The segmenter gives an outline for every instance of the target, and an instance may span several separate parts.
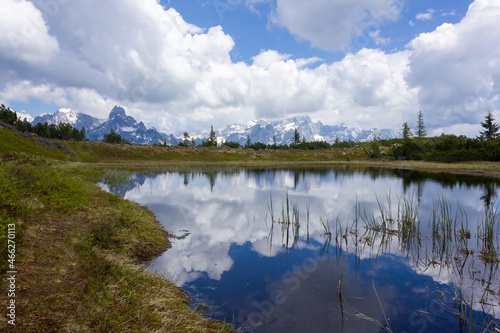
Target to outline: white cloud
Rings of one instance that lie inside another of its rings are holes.
[[[409,52],[401,52],[393,54],[386,54],[379,50],[364,49],[355,54],[348,54],[342,61],[322,67],[325,71],[324,76],[328,78],[330,89],[328,104],[330,110],[338,110],[338,122],[354,123],[365,128],[375,127],[380,128],[398,128],[405,120],[408,113],[419,112],[415,109],[418,102],[415,90],[408,87],[404,78],[408,63]]]
[[[462,21],[456,24],[444,24],[437,28],[434,32],[422,34],[410,43],[411,53],[409,66],[410,70],[406,78],[409,85],[419,89],[418,97],[423,112],[429,123],[438,126],[454,124],[473,123],[477,124],[484,116],[486,111],[494,109],[493,103],[500,95],[500,44],[495,42],[500,40],[500,32],[498,18],[500,14],[500,2],[493,0],[476,0],[470,7],[468,13]]]
[[[450,10],[452,11],[442,13],[441,16],[445,17],[448,16],[456,16],[457,14],[456,10]]]
[[[64,105],[69,103],[65,89],[56,86],[52,84],[45,84],[35,85],[28,81],[22,81],[16,84],[7,84],[3,91],[0,94],[0,98],[7,101],[18,101],[27,102],[31,99],[35,99],[43,102],[47,104],[55,103],[59,105]]]
[[[2,17],[0,21],[0,60],[33,64],[42,62],[45,63],[52,59],[59,51],[57,41],[53,36],[49,35],[48,28],[42,16],[42,14],[31,2],[23,0],[0,0],[0,6],[2,9]]]
[[[432,9],[428,9],[427,12],[423,13],[419,13],[416,15],[416,19],[418,20],[427,21],[432,20],[433,16],[435,12],[435,10],[431,8]]]
[[[115,104],[124,106],[129,114],[165,132],[181,133],[186,130],[191,132],[259,118],[273,119],[305,114],[332,125],[344,122],[351,126],[400,129],[402,122],[412,123],[421,108],[429,132],[454,129],[470,134],[472,128],[461,124],[479,124],[488,108],[494,110],[493,101],[499,99],[500,59],[500,31],[498,26],[499,4],[493,0],[475,0],[466,17],[458,24],[444,24],[435,31],[416,37],[405,51],[389,54],[379,50],[361,48],[358,52],[348,53],[341,61],[326,63],[316,57],[301,59],[273,50],[266,50],[255,56],[252,64],[232,62],[230,55],[235,41],[218,26],[205,30],[185,22],[177,11],[163,8],[154,0],[109,0],[104,3],[97,0],[58,5],[50,11],[41,7],[37,9],[26,1],[0,0],[10,7],[21,3],[33,12],[44,13],[44,28],[39,31],[46,40],[44,45],[33,42],[31,54],[40,56],[39,60],[19,57],[21,64],[5,57],[4,49],[0,49],[0,97],[4,103],[34,99],[83,112],[102,118],[107,116]],[[388,42],[373,25],[369,30],[366,25],[388,6],[395,6],[395,1],[360,1],[328,3],[318,0],[293,8],[289,7],[295,0],[288,4],[279,0],[276,14],[283,25],[302,10],[304,22],[292,22],[289,29],[299,29],[304,39],[310,32],[311,42],[346,47],[356,32],[350,28],[339,27],[338,42],[331,44],[324,33],[338,26],[333,18],[363,13],[359,19],[354,19],[379,45]],[[312,21],[322,22],[323,16],[313,17],[320,10],[330,9],[331,18],[322,31]],[[383,20],[394,19],[400,11],[395,10]],[[7,34],[21,28],[15,25],[2,32]]]
[[[385,38],[380,36],[380,30],[376,30],[369,33],[369,37],[374,41],[376,45],[386,45],[390,43],[390,38]]]
[[[277,24],[287,28],[294,35],[311,42],[313,46],[333,50],[343,50],[349,46],[354,37],[364,35],[366,30],[377,30],[388,21],[397,19],[400,13],[399,0],[342,0],[338,1],[322,0],[312,0],[308,1],[296,0],[277,0],[277,7],[272,20]]]
[[[273,63],[282,62],[289,59],[291,56],[287,54],[288,55],[283,55],[278,52],[274,50],[266,50],[268,51],[263,51],[258,55],[252,58],[253,62],[254,65],[258,67],[265,68],[269,68]]]

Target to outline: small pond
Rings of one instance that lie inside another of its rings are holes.
[[[333,168],[272,169],[244,169],[228,172],[203,170],[132,176],[120,186],[101,185],[106,189],[149,207],[168,231],[175,235],[170,249],[150,263],[149,269],[167,277],[191,295],[195,309],[210,317],[231,323],[242,332],[467,332],[500,331],[500,276],[498,269],[500,230],[497,212],[499,181],[480,177],[425,173],[399,169],[337,167]]]

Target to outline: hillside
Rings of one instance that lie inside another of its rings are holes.
[[[170,281],[146,271],[142,264],[169,248],[168,234],[148,209],[101,190],[94,182],[104,177],[108,171],[77,163],[79,159],[63,143],[28,138],[2,124],[0,132],[0,240],[1,273],[4,277],[7,271],[17,271],[14,280],[1,279],[0,286],[1,290],[13,290],[15,309],[10,311],[9,319],[15,326],[8,324],[5,315],[0,322],[0,331],[35,332],[88,331],[96,332],[117,331],[124,332],[155,331],[228,332],[232,329],[226,324],[208,320],[188,308],[189,298]],[[9,240],[9,254],[11,259],[7,261],[7,235]]]

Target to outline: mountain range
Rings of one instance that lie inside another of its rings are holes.
[[[245,145],[249,137],[252,143],[259,142],[267,144],[273,144],[275,140],[278,145],[285,144],[290,144],[293,140],[295,128],[303,139],[307,141],[325,141],[333,144],[336,140],[362,142],[371,141],[375,137],[383,139],[402,137],[402,133],[387,129],[372,129],[366,130],[356,127],[349,127],[344,124],[333,126],[325,125],[320,122],[314,122],[307,117],[295,117],[279,121],[270,121],[262,120],[249,122],[245,124],[237,124],[229,125],[215,132],[219,143],[231,141]],[[85,126],[87,139],[101,141],[106,133],[110,133],[111,128],[127,140],[135,144],[144,144],[165,143],[175,145],[183,141],[183,137],[177,137],[163,133],[154,128],[147,128],[142,121],[138,122],[132,116],[127,116],[123,107],[115,106],[110,113],[107,120],[97,118],[68,109],[60,109],[54,114],[47,114],[35,117],[31,124],[44,123],[52,124],[68,123],[79,129]],[[209,136],[209,129],[200,133],[194,133],[189,136],[199,144]]]
[[[173,135],[168,135],[153,128],[148,129],[142,121],[138,122],[131,116],[127,116],[125,110],[121,107],[115,106],[110,113],[107,120],[99,119],[86,114],[76,112],[69,109],[60,109],[54,114],[47,114],[34,118],[31,124],[35,125],[38,123],[58,124],[63,122],[68,123],[79,129],[85,127],[87,138],[92,141],[103,141],[104,135],[110,133],[111,128],[123,138],[134,144],[151,144],[168,142],[166,144],[177,145],[181,140],[176,139]]]

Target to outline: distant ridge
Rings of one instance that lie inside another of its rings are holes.
[[[365,142],[373,140],[375,136],[381,139],[388,139],[402,137],[402,133],[387,129],[376,129],[364,130],[357,127],[350,128],[343,124],[335,126],[324,125],[320,122],[313,123],[310,118],[306,117],[295,117],[279,121],[252,121],[245,124],[238,124],[230,125],[215,133],[220,140],[238,142],[244,146],[249,136],[252,143],[259,142],[266,144],[273,144],[275,139],[278,145],[289,144],[293,141],[295,129],[300,133],[301,141],[304,137],[307,142],[316,141],[324,141],[333,144],[336,140],[343,141]],[[207,137],[208,132],[201,136]]]
[[[39,116],[35,117],[31,123],[34,125],[47,122],[50,126],[50,124],[68,123],[74,127],[80,130],[85,127],[86,131],[91,130],[96,127],[103,123],[106,120],[99,119],[86,114],[81,113],[68,109],[63,108],[58,110],[55,114],[46,114]]]
[[[309,142],[314,141],[323,141],[333,144],[336,140],[343,141],[366,142],[372,140],[376,137],[382,139],[401,138],[403,133],[387,129],[379,129],[375,128],[367,130],[356,127],[349,127],[344,124],[333,126],[325,125],[320,122],[314,122],[308,116],[304,117],[293,117],[288,119],[275,121],[258,120],[249,122],[245,124],[237,124],[229,125],[215,132],[219,143],[232,141],[245,145],[249,136],[252,143],[260,142],[266,144],[273,144],[275,139],[278,145],[291,144],[296,128],[302,138]],[[111,111],[107,120],[100,119],[68,109],[60,109],[54,114],[46,114],[35,118],[31,124],[43,123],[56,124],[66,122],[79,129],[85,126],[87,139],[100,141],[110,132],[111,128],[127,140],[135,144],[146,144],[165,143],[175,145],[183,141],[184,137],[174,137],[172,134],[168,135],[153,128],[148,129],[142,121],[138,122],[132,117],[127,115],[125,109],[116,105]],[[200,133],[190,133],[190,137],[194,139],[198,145],[209,136],[209,129]]]

